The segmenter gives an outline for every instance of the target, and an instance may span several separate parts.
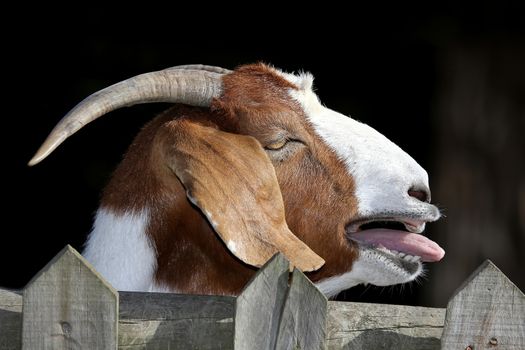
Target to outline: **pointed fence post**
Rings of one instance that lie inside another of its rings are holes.
[[[0,350],[8,349],[11,350],[18,350],[21,346],[20,342],[22,321],[22,297],[20,292],[16,291],[12,291],[0,288]]]
[[[275,349],[292,350],[299,349],[303,350],[312,349],[325,349],[327,306],[328,302],[326,298],[315,286],[301,271],[294,269],[290,286],[283,310]]]
[[[455,293],[448,303],[441,345],[441,349],[525,349],[525,296],[490,260],[486,260],[463,284]]]
[[[118,292],[108,284],[78,252],[68,245],[31,280],[23,291],[22,349],[117,349],[118,303]]]
[[[275,342],[281,314],[288,287],[289,264],[282,254],[276,254],[273,258],[268,261],[256,274],[236,300],[234,340],[234,349],[272,350],[275,349]]]

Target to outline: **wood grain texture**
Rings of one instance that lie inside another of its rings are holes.
[[[21,348],[20,337],[21,337],[22,321],[22,296],[20,292],[7,290],[0,288],[0,350],[17,350]]]
[[[0,349],[114,349],[118,347],[125,350],[148,349],[383,349],[427,350],[440,348],[445,349],[464,349],[470,346],[476,349],[525,349],[525,296],[506,276],[489,261],[481,265],[457,291],[449,303],[445,318],[445,309],[395,305],[337,302],[328,301],[301,272],[295,270],[288,287],[289,265],[283,255],[276,255],[258,272],[239,297],[182,295],[173,294],[120,292],[120,297],[89,265],[78,253],[68,246],[59,254],[20,292],[0,289]],[[121,311],[117,338],[118,307]]]
[[[292,279],[282,313],[275,349],[290,350],[300,349],[305,350],[324,349],[327,305],[327,299],[300,270],[294,269]]]
[[[440,349],[440,341],[445,315],[445,309],[396,305],[328,301],[327,336],[326,343],[327,349],[381,349],[431,350]]]
[[[154,293],[120,292],[119,349],[132,350],[149,349],[233,349],[233,336],[234,326],[233,321],[235,306],[235,298],[227,296],[207,296]]]
[[[491,261],[486,260],[463,284],[449,301],[442,340],[442,349],[464,349],[469,345],[475,349],[493,348],[498,349],[525,349],[525,296]]]
[[[252,280],[247,285],[242,293],[236,299],[235,320],[234,349],[251,349],[255,350],[264,349],[274,349],[282,310],[288,287],[289,264],[282,254],[276,254],[273,258],[260,269]]]
[[[110,285],[105,282],[83,257],[70,246],[67,246],[28,283],[23,292],[22,341],[22,349],[117,349],[118,294]]]

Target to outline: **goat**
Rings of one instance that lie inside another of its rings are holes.
[[[120,107],[149,102],[171,102],[176,104],[152,120],[140,131],[106,186],[83,254],[107,280],[120,290],[236,295],[262,264],[279,250],[329,297],[363,282],[382,286],[412,281],[422,273],[422,262],[440,261],[445,251],[437,244],[422,235],[426,224],[440,218],[440,211],[431,203],[427,172],[405,152],[371,127],[324,107],[312,90],[313,78],[309,73],[290,74],[261,63],[241,66],[232,71],[213,66],[185,65],[136,76],[95,93],[80,103],[61,120],[29,163],[33,165],[44,159],[68,137],[93,120]]]

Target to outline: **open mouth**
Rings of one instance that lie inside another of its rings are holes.
[[[422,262],[435,262],[441,260],[445,253],[444,251],[438,244],[421,234],[424,230],[426,221],[402,217],[382,217],[380,218],[369,218],[363,219],[349,223],[346,227],[347,237],[356,242],[363,248],[373,249],[394,260],[402,261],[406,263],[419,264]]]

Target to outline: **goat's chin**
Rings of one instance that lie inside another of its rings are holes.
[[[419,257],[408,255],[382,248],[360,247],[360,254],[359,258],[354,265],[352,271],[356,270],[357,273],[363,277],[363,283],[368,283],[379,286],[385,286],[408,282],[412,281],[422,274],[423,270],[423,266]]]
[[[322,280],[317,283],[317,287],[329,298],[337,295],[342,291],[360,284],[372,284],[378,286],[386,286],[409,282],[414,280],[423,273],[423,265],[419,258],[383,248],[375,248],[364,246],[359,246],[359,257],[354,263],[351,271],[341,275],[332,277]]]

